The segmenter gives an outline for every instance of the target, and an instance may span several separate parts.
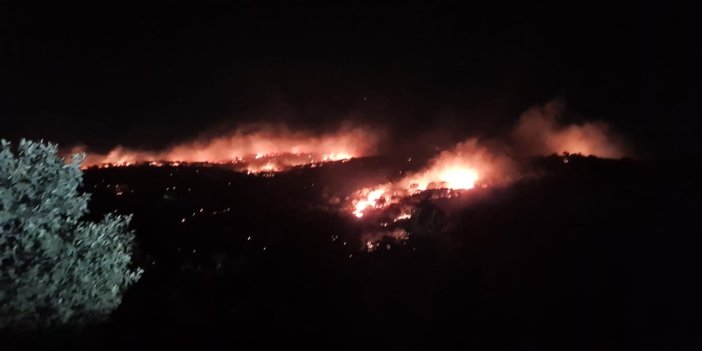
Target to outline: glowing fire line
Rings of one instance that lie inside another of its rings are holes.
[[[365,188],[356,191],[351,197],[351,213],[358,218],[364,217],[368,211],[382,209],[394,204],[400,203],[403,199],[428,190],[443,189],[454,191],[474,189],[479,183],[485,187],[489,182],[502,180],[507,177],[510,170],[511,160],[505,156],[495,154],[479,144],[477,140],[471,139],[439,154],[431,160],[428,167],[421,171],[406,176],[396,181]],[[410,218],[411,214],[401,214],[402,219]],[[400,220],[398,216],[394,221]],[[447,197],[451,193],[446,193]]]
[[[427,190],[434,189],[463,190],[469,190],[474,188],[479,178],[477,171],[467,167],[454,166],[446,169],[432,172],[436,173],[436,178],[432,178],[426,175],[422,175],[418,177],[410,177],[397,183],[391,183],[385,184],[371,188],[365,188],[355,193],[352,214],[358,218],[362,218],[367,210],[384,208],[391,204],[397,203],[404,197],[415,195]],[[403,213],[393,221],[411,218],[411,214]]]
[[[296,166],[321,164],[327,162],[343,161],[373,153],[378,137],[376,132],[365,128],[345,128],[333,133],[318,135],[307,132],[291,131],[281,126],[266,126],[253,128],[243,128],[231,135],[206,140],[180,144],[163,151],[154,152],[117,147],[104,155],[89,153],[83,167],[98,167],[102,168],[146,164],[153,166],[166,165],[177,165],[183,163],[204,163],[233,165],[236,169],[250,173],[280,172]],[[74,152],[83,150],[74,148]]]

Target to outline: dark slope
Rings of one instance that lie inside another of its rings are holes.
[[[700,320],[701,264],[698,257],[702,225],[698,219],[702,172],[696,164],[569,157],[567,162],[556,156],[533,161],[534,176],[507,187],[474,194],[480,198],[419,202],[420,212],[406,226],[413,235],[404,245],[383,246],[373,253],[359,251],[359,221],[326,205],[329,199],[367,182],[390,177],[408,164],[380,159],[365,159],[313,168],[302,168],[272,177],[250,176],[212,167],[149,168],[139,167],[87,171],[84,188],[93,193],[92,209],[94,218],[107,211],[132,212],[140,246],[136,261],[147,270],[143,280],[129,290],[120,309],[109,322],[60,340],[61,345],[86,349],[185,346],[201,348],[272,349],[295,346],[335,349],[454,349],[634,348],[639,349],[691,349],[701,346],[696,336]]]

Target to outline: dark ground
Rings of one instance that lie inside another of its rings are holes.
[[[93,193],[91,205],[94,218],[110,210],[132,214],[139,246],[136,261],[146,272],[141,281],[129,289],[119,309],[107,323],[71,334],[64,332],[23,341],[22,347],[47,345],[79,349],[127,349],[185,347],[192,349],[347,349],[509,349],[513,350],[570,349],[699,349],[702,345],[699,335],[702,264],[699,259],[702,228],[699,218],[702,171],[696,163],[622,160],[616,161],[571,157],[566,165],[556,156],[535,160],[534,169],[542,176],[518,182],[506,188],[475,192],[480,199],[458,206],[450,201],[421,204],[418,219],[405,225],[414,235],[404,244],[395,243],[371,253],[360,251],[359,222],[325,204],[325,199],[394,173],[400,165],[381,159],[364,159],[321,167],[299,169],[273,177],[249,176],[214,167],[138,167],[87,171],[84,188]],[[442,232],[426,232],[437,221]]]

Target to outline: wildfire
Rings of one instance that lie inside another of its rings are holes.
[[[361,191],[367,193],[361,197],[355,204],[353,214],[357,217],[363,217],[363,213],[366,209],[370,208],[374,208],[386,203],[390,200],[386,195],[388,189],[384,187],[380,187],[375,189],[364,189]]]
[[[443,167],[437,167],[415,177],[405,180],[411,190],[418,191],[423,191],[429,189],[442,189],[465,190],[474,188],[478,178],[478,174],[476,170],[469,165],[456,164]]]
[[[456,191],[469,190],[479,185],[485,187],[492,183],[504,181],[510,178],[513,169],[511,160],[506,156],[490,151],[487,147],[480,145],[476,139],[471,139],[457,145],[453,149],[444,151],[431,160],[427,168],[392,182],[361,189],[351,196],[351,213],[358,218],[364,217],[369,211],[383,209],[401,202],[407,198],[421,193],[428,190],[450,190],[446,192],[437,192],[438,196],[449,197],[454,195]],[[404,212],[394,218],[393,222],[410,218],[412,213]]]
[[[596,122],[579,124],[561,125],[556,120],[563,112],[564,106],[557,102],[551,102],[542,107],[534,107],[524,112],[511,132],[514,145],[508,146],[503,142],[500,148],[493,147],[489,148],[478,143],[477,139],[470,139],[457,145],[453,149],[444,151],[431,160],[428,167],[421,171],[392,182],[359,190],[351,196],[351,213],[358,218],[364,217],[369,211],[383,209],[401,202],[406,198],[428,190],[445,189],[449,192],[436,192],[433,196],[454,196],[456,190],[470,190],[477,186],[486,187],[491,184],[511,181],[517,173],[514,163],[509,155],[546,155],[565,152],[608,158],[619,158],[626,155],[625,149],[616,136],[609,131],[608,125]]]
[[[377,132],[364,128],[343,128],[335,132],[321,135],[303,131],[291,131],[286,126],[246,126],[230,135],[180,144],[162,151],[147,151],[116,147],[105,155],[89,153],[83,167],[105,167],[128,166],[136,164],[148,164],[153,166],[172,165],[183,163],[197,163],[228,164],[239,170],[250,173],[271,172],[280,172],[295,166],[320,164],[326,162],[343,161],[373,153],[378,139]],[[82,151],[76,148],[72,151]]]

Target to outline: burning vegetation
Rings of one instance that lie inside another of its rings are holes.
[[[557,154],[573,154],[606,158],[620,158],[626,155],[624,148],[605,123],[586,123],[579,125],[559,125],[557,120],[563,112],[563,104],[552,102],[540,107],[532,107],[521,116],[511,133],[511,142],[491,141],[487,142],[472,138],[458,144],[451,149],[443,151],[429,161],[425,168],[388,182],[361,188],[347,198],[346,210],[356,218],[375,222],[383,230],[366,232],[361,236],[367,248],[372,251],[382,238],[406,239],[410,234],[401,228],[401,224],[411,219],[415,213],[417,203],[423,200],[449,199],[458,197],[471,192],[477,187],[485,189],[497,185],[505,185],[528,174],[528,169],[519,166],[524,164],[524,158]]]
[[[351,209],[354,216],[361,218],[369,211],[383,209],[389,206],[403,202],[405,198],[416,195],[429,190],[446,190],[432,193],[448,196],[457,195],[456,191],[470,190],[478,186],[483,188],[509,180],[515,168],[510,158],[499,152],[491,151],[488,147],[484,146],[476,139],[470,139],[457,145],[452,150],[445,150],[431,160],[426,168],[397,180],[359,190],[351,196]],[[405,211],[399,214],[399,219],[409,218],[410,214]]]
[[[404,224],[413,219],[419,202],[461,197],[475,191],[508,184],[526,175],[528,171],[522,166],[526,157],[566,153],[607,158],[619,158],[626,155],[622,145],[604,123],[586,123],[578,125],[561,125],[556,121],[563,113],[563,104],[553,102],[532,108],[523,113],[512,130],[509,138],[486,140],[470,138],[440,152],[428,161],[425,167],[405,173],[394,180],[391,176],[384,181],[363,185],[359,189],[342,193],[341,198],[335,196],[330,205],[365,223],[366,228],[360,236],[364,247],[372,251],[384,237],[398,241],[404,241],[412,234]],[[141,164],[155,167],[180,165],[225,166],[249,174],[271,175],[300,166],[316,167],[328,162],[343,161],[375,154],[380,138],[379,131],[366,127],[341,128],[334,132],[314,133],[307,131],[294,131],[282,125],[250,125],[238,129],[229,135],[210,138],[201,138],[191,142],[178,144],[162,151],[147,151],[118,147],[103,155],[89,154],[84,167],[105,168]]]
[[[293,131],[282,125],[257,125],[241,128],[229,135],[179,144],[162,151],[148,151],[117,147],[106,154],[88,154],[84,167],[104,167],[126,166],[138,164],[148,164],[152,166],[170,165],[177,166],[182,163],[201,163],[231,165],[237,170],[252,173],[280,172],[296,166],[307,165],[316,165],[327,162],[341,161],[373,154],[379,138],[377,132],[368,128],[342,128],[332,133],[318,134],[305,131]]]

